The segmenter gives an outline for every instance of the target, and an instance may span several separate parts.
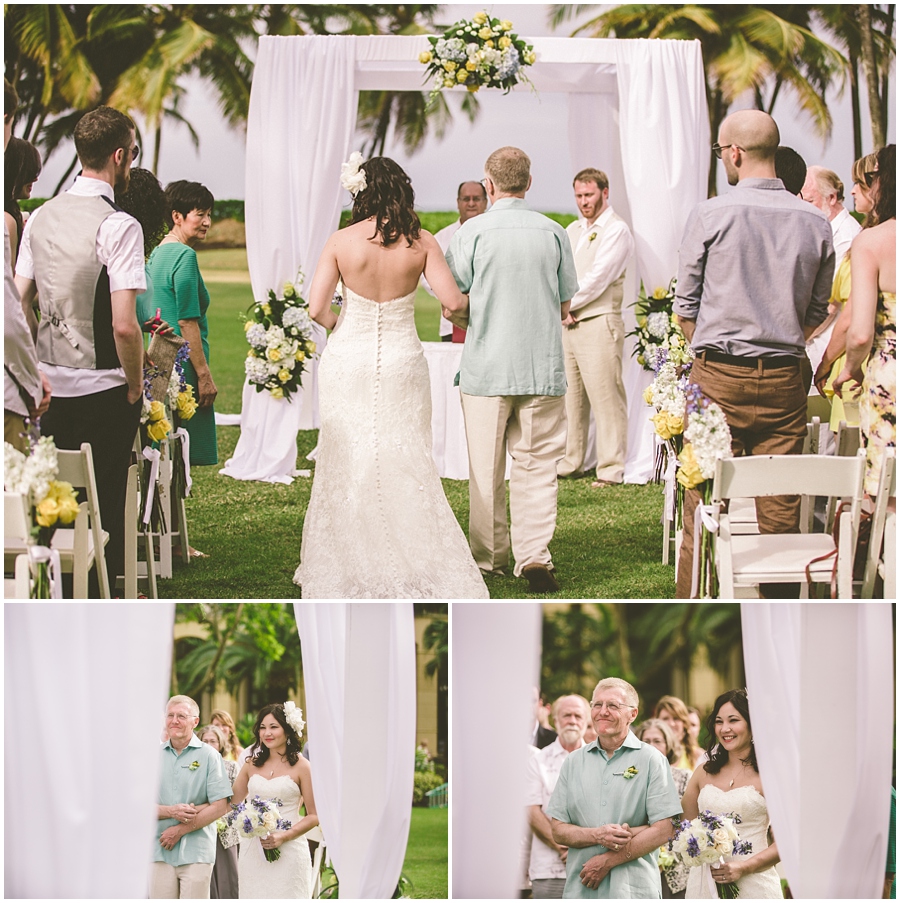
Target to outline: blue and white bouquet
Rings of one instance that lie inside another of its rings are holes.
[[[724,857],[741,856],[752,852],[752,842],[741,840],[737,827],[742,821],[737,813],[715,814],[706,809],[695,819],[682,821],[677,824],[675,837],[670,843],[671,851],[679,855],[685,866],[692,867],[725,863]],[[739,889],[735,883],[717,884],[718,895],[720,899],[736,899],[739,895]]]
[[[292,822],[288,819],[279,818],[279,807],[283,805],[282,801],[276,798],[264,799],[257,795],[251,800],[242,802],[236,806],[232,806],[232,811],[224,817],[228,827],[235,826],[242,838],[264,837],[276,830],[284,831],[291,828]],[[281,852],[279,848],[262,850],[270,863],[280,858]]]

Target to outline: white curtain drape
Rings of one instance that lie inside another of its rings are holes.
[[[541,605],[537,603],[502,603],[454,604],[451,621],[452,752],[450,781],[453,837],[452,896],[456,899],[516,899],[521,879],[521,843],[528,830],[525,815],[525,767],[535,717],[532,694],[538,684],[540,665]]]
[[[170,676],[174,603],[61,603],[5,603],[4,610],[5,661],[4,820],[4,877],[6,898],[147,898],[158,797],[159,740]]]
[[[742,605],[744,658],[756,751],[774,833],[785,873],[795,899],[868,899],[880,897],[885,867],[890,805],[894,711],[893,627],[890,603],[746,603]]]
[[[295,281],[301,267],[308,287],[326,239],[338,227],[342,197],[339,176],[355,126],[359,90],[354,89],[355,43],[330,36],[276,37],[261,37],[249,107],[246,164],[246,199],[247,253],[254,299],[263,300],[270,288],[279,291],[286,281]],[[296,431],[319,427],[317,365],[314,361],[304,376],[304,386],[290,401],[275,399],[245,383],[242,397],[241,434],[233,456],[220,472],[236,479],[291,483],[296,468]],[[325,344],[325,330],[315,324],[314,337],[321,351]]]
[[[626,283],[626,305],[636,299],[638,276],[651,288],[667,284],[677,268],[677,251],[687,214],[705,197],[709,131],[700,44],[687,41],[625,41],[567,38],[534,38],[538,61],[528,72],[537,92],[570,94],[569,140],[573,173],[585,165],[596,165],[611,174],[613,206],[633,225],[637,247],[633,274]],[[429,46],[424,36],[305,36],[261,37],[248,121],[246,198],[249,265],[256,297],[294,275],[300,263],[310,277],[328,234],[336,227],[340,200],[339,167],[349,154],[359,90],[422,91],[422,68],[416,57]],[[287,438],[293,429],[318,426],[315,378],[304,391],[304,405],[294,408],[244,388],[241,441],[224,472],[240,478],[290,481],[296,455]],[[650,376],[629,360],[624,372],[629,402],[629,447],[625,477],[628,482],[645,482],[652,470],[653,446],[648,409],[640,396]],[[277,190],[273,189],[272,166],[278,167]]]
[[[341,899],[390,899],[398,882],[406,850],[411,815],[415,744],[416,684],[413,608],[411,603],[297,603],[293,604],[299,631],[307,705],[313,785],[322,829],[339,882]]]

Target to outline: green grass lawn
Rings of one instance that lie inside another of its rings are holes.
[[[290,581],[299,559],[302,525],[311,489],[311,479],[298,478],[291,486],[237,481],[218,475],[218,469],[232,453],[239,437],[239,427],[218,427],[219,467],[193,468],[194,491],[187,503],[190,542],[211,557],[177,565],[172,580],[159,580],[159,595],[166,598],[299,598],[300,590]],[[592,491],[589,479],[560,481],[558,527],[550,548],[559,574],[562,598],[673,598],[674,567],[661,565],[661,537],[662,485],[625,485]],[[215,409],[222,413],[239,413],[244,376],[243,363],[247,348],[240,316],[253,301],[249,282],[216,282],[216,270],[233,272],[246,267],[244,251],[200,251],[200,267],[210,291],[209,322],[212,372],[219,390]],[[416,298],[416,324],[421,339],[437,341],[440,313],[438,303],[421,289]],[[468,520],[468,484],[462,481],[442,480],[448,500],[464,530]],[[531,598],[522,579],[491,577],[487,582],[492,598]],[[306,456],[316,444],[316,430],[298,433],[298,468],[313,468]],[[340,554],[340,538],[335,538],[335,553]]]
[[[448,899],[448,809],[413,807],[409,841],[402,871],[412,881],[413,887],[412,897],[418,899]]]

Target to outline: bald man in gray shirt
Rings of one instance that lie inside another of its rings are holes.
[[[722,160],[733,192],[701,203],[689,217],[679,254],[679,267],[674,311],[696,355],[690,379],[724,411],[732,434],[734,455],[801,454],[806,428],[806,401],[811,371],[805,352],[805,341],[826,317],[835,264],[830,225],[822,212],[786,191],[773,166],[779,139],[778,127],[768,114],[753,109],[733,114],[723,121],[714,150]],[[798,533],[800,502],[796,495],[757,499],[757,516],[761,533]],[[689,599],[692,573],[694,512],[701,496],[697,490],[686,492],[683,539],[676,596]],[[777,599],[789,590],[773,583],[760,589]]]

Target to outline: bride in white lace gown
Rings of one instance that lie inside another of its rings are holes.
[[[319,324],[333,330],[319,365],[320,429],[314,481],[304,523],[300,564],[294,576],[304,598],[488,598],[487,589],[461,529],[447,501],[432,456],[430,376],[414,321],[415,291],[423,271],[446,311],[464,311],[468,300],[459,291],[435,239],[421,228],[413,209],[413,192],[407,176],[392,159],[376,157],[361,166],[368,184],[355,196],[351,225],[330,237],[319,261],[310,291],[310,313]],[[339,278],[344,284],[344,303],[339,320],[331,310],[331,300]]]
[[[256,797],[279,800],[279,819],[291,821],[290,829],[274,831],[265,838],[241,839],[238,873],[239,879],[239,897],[243,899],[311,899],[313,880],[310,853],[305,833],[318,824],[312,788],[310,766],[300,753],[300,736],[286,719],[284,706],[280,704],[263,707],[254,728],[256,742],[234,785],[234,801],[251,800]],[[265,857],[265,849],[279,849],[280,857],[270,862]],[[306,815],[301,817],[298,811],[302,803],[306,808]],[[295,709],[291,717],[295,719],[299,710]]]
[[[686,899],[714,899],[718,897],[716,883],[737,883],[741,899],[783,899],[780,878],[774,867],[779,858],[774,838],[770,844],[769,815],[758,772],[752,738],[749,708],[746,690],[731,690],[718,697],[707,723],[711,740],[707,760],[694,773],[683,798],[683,819],[693,819],[706,809],[716,814],[737,814],[741,820],[738,829],[742,841],[750,841],[752,846],[750,854],[733,858],[721,866],[700,866],[689,869]]]

